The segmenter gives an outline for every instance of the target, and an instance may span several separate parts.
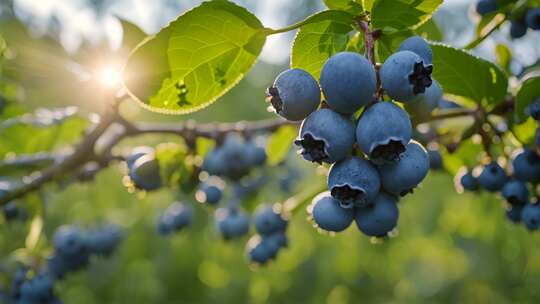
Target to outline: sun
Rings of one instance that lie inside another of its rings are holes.
[[[103,86],[110,89],[115,89],[120,87],[122,81],[121,70],[120,66],[113,64],[109,64],[101,66],[96,72],[95,76],[98,82]]]

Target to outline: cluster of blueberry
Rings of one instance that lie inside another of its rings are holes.
[[[4,215],[5,222],[9,222],[17,220],[25,221],[28,216],[27,212],[24,210],[19,208],[15,202],[10,202],[2,207],[2,212]],[[8,193],[12,188],[12,184],[7,181],[0,181],[0,197],[2,197]]]
[[[247,244],[247,255],[251,262],[255,264],[262,265],[275,258],[277,255],[280,249],[288,246],[288,240],[286,235],[286,231],[288,224],[288,220],[281,210],[281,205],[277,204],[273,206],[264,205],[259,208],[255,215],[255,227],[257,234],[251,237]]]
[[[326,61],[321,71],[320,84],[308,73],[300,69],[291,69],[281,73],[267,92],[269,101],[277,114],[291,121],[303,120],[298,139],[294,143],[301,148],[299,152],[307,161],[332,164],[328,178],[329,191],[321,194],[315,198],[310,209],[314,221],[321,229],[338,232],[347,228],[355,217],[360,230],[370,236],[384,236],[395,227],[398,219],[397,200],[411,191],[425,178],[429,169],[429,157],[422,145],[412,139],[412,124],[408,113],[393,101],[401,102],[407,107],[429,116],[442,99],[442,88],[431,78],[432,68],[432,50],[425,40],[417,36],[406,39],[401,45],[399,50],[388,58],[378,70],[363,56],[350,52],[337,53]],[[383,90],[394,101],[378,100]],[[325,99],[320,109],[321,89]],[[354,115],[364,108],[358,118]]]
[[[116,249],[122,238],[122,234],[119,228],[113,225],[107,224],[93,230],[84,231],[75,226],[62,226],[56,231],[53,239],[54,247],[54,254],[48,259],[46,267],[38,273],[32,277],[28,278],[29,272],[27,268],[22,267],[17,270],[13,282],[11,297],[13,303],[22,304],[56,304],[61,302],[54,294],[54,285],[55,281],[63,279],[67,273],[79,270],[87,266],[92,255],[103,256],[109,256]]]
[[[184,204],[180,202],[176,202],[171,205],[161,214],[159,218],[157,227],[159,234],[164,235],[168,235],[177,232],[190,225],[192,221],[193,216],[193,212],[192,208],[188,205]]]
[[[540,156],[536,150],[532,148],[526,148],[514,152],[511,163],[508,170],[511,174],[509,174],[494,160],[484,166],[471,170],[463,169],[456,177],[456,187],[458,192],[467,191],[477,191],[481,189],[491,192],[499,192],[506,202],[506,214],[509,220],[515,223],[521,222],[531,231],[540,229],[540,205],[537,195],[534,200],[529,197],[529,187],[532,189],[531,193],[536,193],[538,184],[540,183]],[[540,100],[531,104],[527,109],[527,113],[536,120],[540,120]],[[540,148],[540,127],[536,132],[536,146]]]
[[[511,15],[511,19],[510,34],[512,38],[520,38],[524,36],[527,32],[528,28],[535,30],[540,30],[540,6],[535,7],[524,7]],[[476,5],[476,12],[481,16],[498,11],[500,7],[496,0],[479,0]]]

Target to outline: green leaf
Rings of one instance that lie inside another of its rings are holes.
[[[336,53],[346,49],[349,38],[349,34],[353,29],[352,24],[353,16],[343,11],[333,11],[332,10],[322,12],[312,17],[311,23],[301,27],[297,34],[292,47],[291,68],[300,68],[305,70],[318,79],[320,72],[325,61],[331,56]]]
[[[507,91],[508,83],[507,75],[496,65],[488,61],[475,56],[465,51],[441,44],[431,44],[434,55],[433,67],[434,66],[433,76],[442,86],[445,93],[468,99],[486,106],[495,104],[504,100]]]
[[[512,60],[512,55],[511,51],[506,45],[502,44],[497,44],[495,48],[495,50],[496,60],[499,66],[503,69],[509,74],[510,74],[510,64]]]
[[[120,18],[119,21],[122,27],[123,33],[122,43],[122,47],[126,49],[130,49],[130,50],[134,48],[148,36],[141,28],[134,24],[126,20]]]
[[[537,125],[536,121],[530,117],[525,121],[526,122],[520,124],[516,124],[512,126],[512,132],[517,139],[523,144],[526,145],[530,145],[534,143],[535,139],[535,133],[538,126]]]
[[[386,32],[390,32],[399,31],[407,29],[413,29],[418,27],[430,19],[432,15],[442,3],[442,0],[396,0],[392,1],[384,0],[376,0],[373,5],[372,12],[372,23],[374,28],[383,30]]]
[[[523,121],[527,118],[526,110],[527,106],[534,101],[540,98],[540,75],[535,77],[529,77],[524,80],[521,85],[516,95],[516,103],[515,118],[518,123]]]
[[[196,111],[208,106],[238,83],[255,62],[261,51],[265,41],[267,32],[257,18],[245,9],[225,0],[216,0],[210,2],[206,2],[182,15],[157,34],[138,46],[130,56],[124,71],[124,81],[129,92],[144,107],[153,111],[172,114],[184,114]]]
[[[383,62],[398,49],[400,44],[406,39],[414,35],[412,31],[408,30],[400,31],[383,35],[376,41],[375,45],[375,49],[377,56],[378,62]]]
[[[423,37],[428,40],[435,41],[442,41],[444,37],[442,32],[439,26],[433,19],[430,19],[416,29],[415,28],[415,33],[418,35]]]
[[[271,165],[276,165],[284,160],[293,142],[297,135],[298,131],[296,127],[292,126],[282,126],[275,132],[271,136],[267,145],[266,150],[268,157],[268,163]]]
[[[356,2],[360,2],[365,11],[370,12],[371,12],[373,5],[375,1],[376,0],[356,0]]]
[[[0,34],[0,57],[2,57],[4,53],[7,48],[7,45],[3,37]]]
[[[356,15],[364,11],[363,10],[361,3],[351,0],[323,0],[323,1],[328,8],[332,10],[337,10],[346,11],[352,14]]]

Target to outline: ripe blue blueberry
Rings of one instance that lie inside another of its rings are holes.
[[[508,179],[508,177],[505,172],[500,166],[497,162],[493,161],[483,167],[481,172],[478,178],[478,182],[481,188],[491,192],[495,192],[501,190],[506,183]]]
[[[443,95],[442,88],[436,80],[432,80],[432,85],[426,89],[425,93],[418,94],[409,102],[405,104],[405,107],[411,115],[415,121],[424,121],[429,119],[434,109],[438,107]]]
[[[15,202],[10,202],[2,207],[4,215],[6,221],[10,221],[14,220],[18,218],[20,213],[18,208]]]
[[[162,185],[161,180],[159,163],[157,159],[152,155],[147,154],[138,158],[133,165],[129,171],[129,175],[131,179],[135,186],[139,189],[150,191],[158,189]]]
[[[55,297],[53,291],[53,287],[54,281],[52,277],[46,272],[41,272],[32,278],[26,281],[21,285],[20,294],[20,301],[17,303],[49,303],[53,301]]]
[[[266,264],[270,260],[276,256],[277,252],[265,238],[261,238],[259,235],[255,235],[248,241],[247,246],[247,253],[249,260],[253,263],[260,265]]]
[[[524,150],[514,155],[512,162],[513,176],[517,179],[526,182],[536,182],[540,181],[540,157],[534,150],[528,149],[524,149]]]
[[[56,253],[62,256],[67,257],[73,257],[81,254],[86,251],[85,235],[83,231],[79,228],[75,226],[60,226],[55,233],[53,239],[54,248]]]
[[[468,191],[475,191],[479,189],[479,185],[478,180],[475,176],[474,177],[471,171],[466,171],[460,176],[458,176],[459,186]],[[460,188],[457,185],[456,188]]]
[[[248,173],[252,165],[251,160],[247,154],[245,147],[245,142],[243,138],[238,134],[234,133],[229,133],[225,138],[224,142],[220,149],[221,149],[223,154],[222,157],[224,163],[223,165],[225,170],[221,173],[225,176],[235,180],[239,179],[244,176]]]
[[[206,172],[211,175],[222,175],[226,170],[226,163],[223,152],[220,148],[217,148],[212,150],[205,156],[202,167],[202,170]]]
[[[379,166],[379,171],[381,179],[382,188],[391,194],[403,196],[412,191],[426,176],[429,170],[429,157],[422,145],[415,141],[411,141],[406,147],[405,153],[401,154],[399,162],[384,164]]]
[[[121,230],[117,225],[107,224],[91,231],[86,232],[86,242],[88,249],[91,253],[104,256],[108,256],[112,254],[119,244],[123,237],[123,234]]]
[[[410,51],[399,51],[390,56],[381,67],[380,72],[382,87],[391,98],[397,101],[404,102],[409,102],[413,100],[415,96],[425,92],[427,88],[431,86],[432,82],[431,76],[433,68],[432,64],[425,64],[424,60],[418,55]]]
[[[427,42],[423,38],[419,36],[412,36],[403,41],[399,47],[398,51],[410,51],[415,53],[423,59],[425,64],[431,64],[433,60],[433,53],[431,48]]]
[[[523,208],[523,206],[516,205],[512,205],[508,207],[505,212],[507,219],[514,223],[518,223],[521,222],[521,216]]]
[[[350,119],[329,109],[319,109],[311,114],[303,122],[299,134],[299,138],[295,140],[295,144],[300,147],[299,151],[306,160],[319,163],[323,162],[332,163],[343,159],[350,155],[355,141],[355,136],[354,125]]]
[[[203,203],[207,203],[211,205],[216,205],[221,199],[223,195],[223,182],[218,178],[212,178],[200,184],[195,196],[198,202]]]
[[[406,111],[405,111],[392,102],[378,102],[367,109],[362,115],[358,121],[356,129],[356,141],[363,152],[375,163],[394,162],[399,158],[399,155],[405,151],[405,147],[411,139],[412,133],[412,127],[410,119]]]
[[[237,209],[229,208],[221,208],[217,210],[215,215],[217,228],[223,238],[227,240],[241,237],[247,234],[249,230],[249,219],[248,215],[241,211]]]
[[[523,208],[521,216],[521,219],[524,224],[527,228],[528,229],[532,231],[537,230],[540,228],[540,204],[531,204],[529,203]]]
[[[272,105],[276,113],[288,120],[297,121],[304,119],[311,113],[317,109],[320,103],[320,89],[316,80],[307,72],[301,69],[289,69],[279,74],[275,80],[274,85],[267,90],[268,100]]]
[[[392,231],[397,225],[399,214],[396,198],[381,191],[375,200],[374,204],[368,207],[356,209],[355,218],[356,224],[360,231],[369,236],[380,237],[386,236],[388,232]]]
[[[263,236],[263,240],[267,245],[271,252],[275,252],[277,253],[280,249],[288,246],[288,240],[286,234],[283,232],[277,232],[267,236]]]
[[[148,146],[139,146],[134,148],[133,148],[130,154],[126,159],[126,161],[128,168],[132,167],[136,160],[145,155],[154,155],[155,152],[153,148]]]
[[[278,232],[285,232],[288,223],[286,219],[276,210],[271,206],[261,206],[257,211],[255,215],[255,226],[256,230],[259,234],[264,236],[272,234]]]
[[[513,38],[520,38],[526,35],[527,31],[527,26],[524,22],[517,20],[513,20],[511,21],[510,32],[510,36]]]
[[[510,204],[515,205],[525,205],[528,201],[528,191],[527,186],[524,182],[517,180],[511,180],[506,183],[502,189],[502,195]]]
[[[536,120],[540,120],[540,98],[535,101],[531,103],[527,106],[525,110],[526,114],[530,116],[534,119]]]
[[[540,30],[540,7],[538,7],[533,9],[529,9],[526,15],[526,20],[528,27],[534,30]]]
[[[264,147],[261,143],[256,141],[255,139],[250,139],[252,140],[247,141],[245,146],[247,158],[249,159],[249,163],[253,166],[261,166],[265,164],[267,157],[266,152]]]
[[[314,221],[318,226],[320,228],[327,231],[340,232],[349,227],[353,220],[354,216],[354,212],[352,208],[346,209],[341,207],[340,202],[333,198],[328,191],[316,196],[313,200],[311,208],[312,208],[311,212]]]
[[[535,135],[535,144],[537,148],[540,148],[540,128],[537,128]]]
[[[497,0],[481,0],[477,2],[476,7],[476,11],[479,15],[483,16],[489,13],[494,12],[498,10],[498,7]]]
[[[163,235],[167,235],[180,230],[191,224],[193,216],[193,211],[189,206],[179,202],[175,202],[167,208],[164,212],[160,217],[158,223],[158,232]]]
[[[322,69],[320,79],[320,84],[328,105],[334,110],[343,114],[352,114],[362,107],[366,105],[371,101],[376,90],[376,85],[377,81],[374,66],[364,57],[356,53],[350,52],[341,52],[334,55],[327,60]]]
[[[432,170],[439,170],[443,168],[443,160],[440,151],[437,149],[431,148],[427,150],[429,158],[430,168]]]
[[[368,161],[362,158],[353,156],[353,157],[343,160],[332,165],[328,177],[328,188],[333,198],[335,198],[343,208],[351,208],[354,206],[362,207],[372,203],[380,189],[381,181],[376,168]]]

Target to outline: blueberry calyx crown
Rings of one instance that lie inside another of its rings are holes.
[[[281,113],[281,112],[283,108],[283,103],[279,95],[279,90],[275,87],[269,87],[267,90],[267,96],[266,101],[271,103],[277,113]]]
[[[295,144],[302,147],[301,155],[305,156],[308,155],[307,159],[320,164],[324,161],[328,159],[328,155],[325,151],[325,145],[324,141],[315,139],[311,134],[305,134],[302,138],[295,141]]]
[[[335,199],[339,201],[342,208],[351,208],[357,203],[365,203],[365,191],[358,189],[354,189],[347,185],[342,186],[336,186],[331,189],[331,194]]]
[[[433,70],[433,65],[429,64],[430,65],[424,65],[423,61],[415,63],[413,73],[409,75],[409,81],[413,86],[413,91],[415,95],[425,92],[426,88],[431,87],[432,83],[431,75]]]
[[[375,147],[371,154],[371,157],[376,160],[381,160],[389,162],[393,162],[398,161],[400,156],[406,149],[402,142],[398,140],[391,140],[386,144],[382,144]]]

